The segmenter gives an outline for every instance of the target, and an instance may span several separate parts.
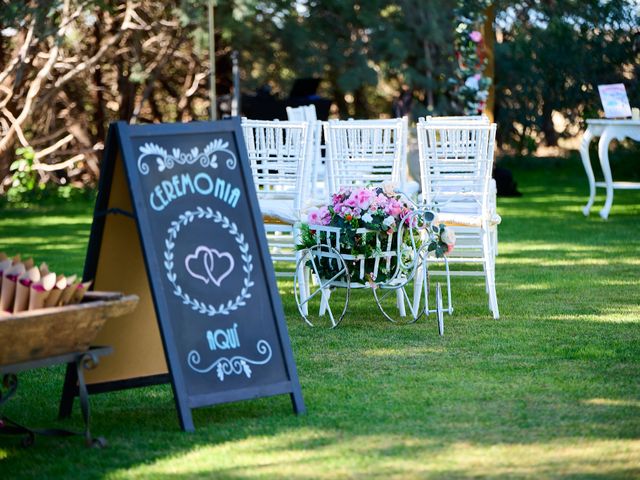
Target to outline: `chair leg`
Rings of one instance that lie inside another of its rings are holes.
[[[404,296],[402,288],[398,288],[396,292],[396,301],[399,312],[400,317],[405,317],[406,315],[406,309]]]
[[[303,265],[299,265],[297,273],[300,301],[303,305],[302,306],[302,311],[304,315],[308,315],[308,303],[304,303],[309,297],[310,292],[309,277],[309,269]],[[296,266],[301,258],[300,252],[296,252]]]
[[[321,301],[319,311],[319,315],[322,316],[325,314],[329,306],[329,302],[331,293],[330,290],[325,289],[321,291]]]
[[[420,306],[422,293],[423,278],[425,274],[425,270],[423,264],[418,264],[416,272],[414,278],[413,306],[413,311],[417,313]]]
[[[493,314],[494,319],[499,319],[499,314],[495,284],[495,260],[493,255],[492,242],[488,229],[483,229],[482,233],[483,253],[483,265],[485,276],[485,284],[487,289],[489,308]]]

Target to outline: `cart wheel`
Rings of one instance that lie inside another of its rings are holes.
[[[299,312],[308,325],[329,328],[334,328],[338,326],[346,314],[350,293],[350,277],[348,268],[343,258],[336,249],[327,245],[317,245],[302,251],[296,266],[294,277],[294,293]]]
[[[389,321],[396,324],[413,324],[425,314],[425,309],[420,304],[420,300],[415,306],[414,286],[416,281],[415,274],[415,269],[405,278],[399,278],[392,282],[372,286],[372,291],[377,305],[384,317]]]
[[[440,283],[436,283],[436,311],[438,326],[439,335],[442,336],[444,335],[444,314],[443,305],[442,292]]]

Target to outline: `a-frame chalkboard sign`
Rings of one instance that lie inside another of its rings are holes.
[[[274,273],[268,249],[239,119],[178,124],[130,125],[124,122],[112,124],[109,130],[86,262],[84,277],[95,279],[96,289],[125,291],[142,297],[135,313],[108,323],[95,342],[114,346],[114,353],[87,375],[90,392],[108,391],[171,381],[182,429],[189,431],[194,429],[191,409],[220,403],[280,394],[290,394],[295,413],[304,412],[304,406]],[[70,408],[73,381],[68,372],[60,411]]]

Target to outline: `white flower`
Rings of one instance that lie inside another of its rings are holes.
[[[15,28],[11,27],[6,27],[0,31],[0,35],[1,35],[4,37],[12,37],[16,35],[18,31]]]
[[[390,227],[395,224],[395,218],[392,216],[388,216],[383,220],[383,224],[388,227]]]
[[[448,228],[445,228],[441,235],[441,241],[446,244],[449,245],[455,245],[456,239],[455,233],[452,229]]]
[[[372,215],[368,212],[363,215],[362,215],[361,219],[366,223],[370,223],[374,220],[373,219]]]
[[[478,90],[479,88],[479,79],[477,75],[473,75],[473,76],[468,77],[466,81],[465,82],[465,86],[473,90]]]

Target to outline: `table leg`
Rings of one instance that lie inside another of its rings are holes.
[[[602,169],[606,187],[606,197],[605,204],[600,213],[601,217],[606,220],[608,217],[613,201],[613,182],[608,153],[609,146],[614,137],[609,128],[606,127],[600,138],[598,146],[599,161]]]
[[[85,429],[84,433],[86,445],[89,446],[93,446],[102,447],[106,445],[106,441],[102,437],[94,438],[92,437],[90,431],[90,408],[87,387],[84,378],[83,369],[93,369],[98,364],[98,357],[90,352],[89,351],[76,360],[76,369],[78,384],[78,394],[83,418],[85,425]]]
[[[583,215],[588,216],[595,199],[595,194],[596,190],[595,185],[595,179],[589,156],[589,145],[594,136],[590,128],[587,128],[581,141],[580,148],[580,153],[583,164],[589,183],[589,199],[586,205],[583,209]]]

